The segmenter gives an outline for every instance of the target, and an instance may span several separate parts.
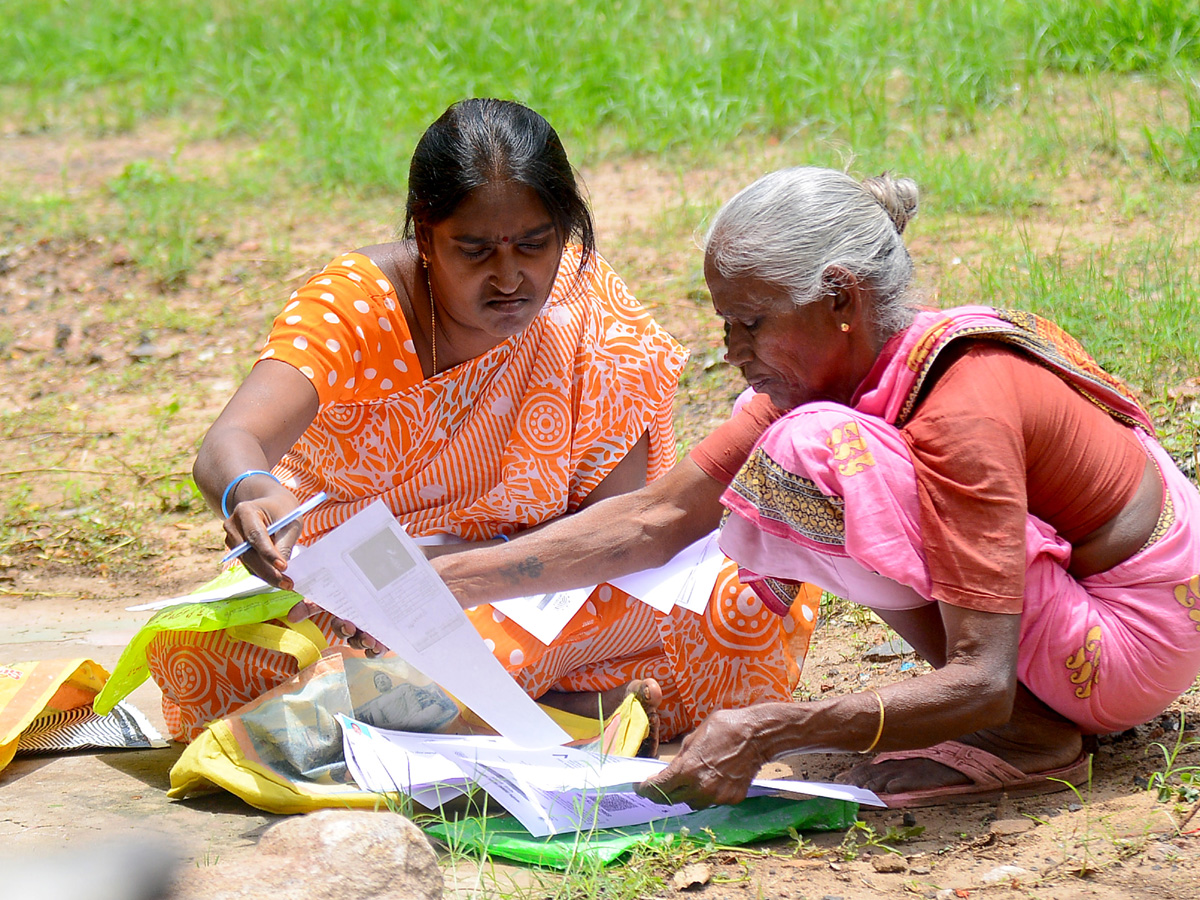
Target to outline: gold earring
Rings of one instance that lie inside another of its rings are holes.
[[[842,322],[840,326],[840,330],[845,333],[850,331],[850,327],[849,323]]]

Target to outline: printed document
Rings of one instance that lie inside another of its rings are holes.
[[[436,573],[416,543],[404,531],[384,504],[377,501],[308,547],[288,567],[298,593],[373,636],[430,679],[438,683],[501,734],[524,747],[543,747],[564,744],[571,738],[531,700],[490,652],[455,598]]]

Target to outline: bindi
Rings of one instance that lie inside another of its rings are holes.
[[[501,241],[506,244],[510,242],[510,237],[506,235],[501,237]]]

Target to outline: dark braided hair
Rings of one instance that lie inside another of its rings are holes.
[[[578,187],[574,172],[557,133],[541,115],[517,102],[494,99],[466,99],[453,104],[426,130],[415,149],[410,165],[404,236],[413,238],[416,224],[435,225],[449,217],[472,190],[492,183],[515,182],[534,189],[553,221],[558,239],[564,244],[573,238],[582,246],[581,270],[595,251],[594,225],[588,206]]]

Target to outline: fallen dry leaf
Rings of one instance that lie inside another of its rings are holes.
[[[706,863],[692,863],[677,871],[673,877],[675,888],[681,891],[706,884],[712,879],[712,868]]]

